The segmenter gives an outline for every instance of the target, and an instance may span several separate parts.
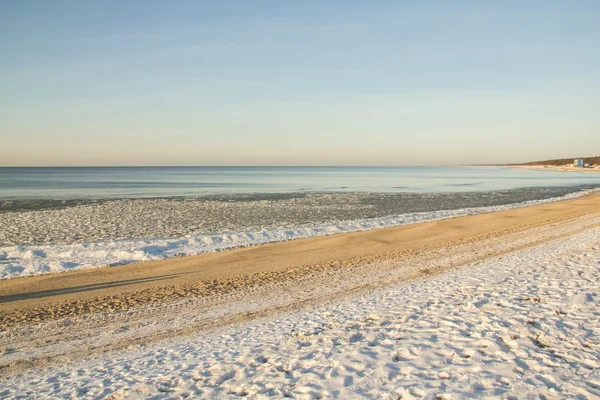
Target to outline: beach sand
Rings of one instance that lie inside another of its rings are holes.
[[[470,216],[412,225],[299,240],[187,257],[115,267],[11,279],[0,281],[0,344],[5,350],[0,359],[0,368],[16,371],[61,360],[70,360],[120,348],[214,329],[292,310],[306,308],[417,278],[435,275],[456,267],[524,249],[595,227],[600,223],[600,194],[595,194],[568,201],[500,212]]]
[[[239,396],[313,398],[343,397],[450,398],[466,393],[476,396],[501,394],[593,397],[600,394],[600,330],[597,305],[600,270],[600,193],[567,201],[404,226],[306,239],[153,262],[2,280],[0,289],[0,397],[34,396],[103,398],[109,396],[226,398]]]

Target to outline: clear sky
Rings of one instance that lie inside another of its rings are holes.
[[[478,1],[422,0],[366,1],[337,0],[270,1],[234,0],[211,1],[91,0],[0,0],[0,165],[405,165],[506,162],[600,154],[600,1]]]

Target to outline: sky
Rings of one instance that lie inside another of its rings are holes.
[[[504,1],[398,0],[390,1],[314,0],[296,1],[210,0],[172,1],[135,0],[111,1],[0,0],[0,166],[66,165],[426,165],[513,162],[600,154],[600,1]]]

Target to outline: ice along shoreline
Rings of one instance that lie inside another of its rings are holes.
[[[558,197],[497,206],[462,208],[464,209],[410,213],[386,217],[344,221],[315,225],[311,227],[286,228],[174,238],[129,239],[92,243],[85,243],[0,247],[0,279],[4,279],[113,266],[178,257],[196,255],[211,252],[292,240],[406,225],[470,215],[501,211],[573,199],[600,191],[598,188],[571,193]]]

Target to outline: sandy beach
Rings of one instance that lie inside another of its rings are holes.
[[[600,225],[600,194],[593,194],[572,200],[524,208],[397,227],[306,239],[187,257],[114,267],[10,279],[0,281],[1,349],[0,364],[4,377],[17,376],[15,382],[28,382],[41,369],[47,373],[100,357],[104,359],[145,349],[149,346],[172,346],[164,340],[196,341],[199,337],[215,337],[221,332],[269,323],[290,313],[312,312],[329,304],[353,304],[362,312],[366,310],[356,305],[357,299],[377,291],[408,287],[417,281],[442,280],[449,291],[455,285],[449,271],[461,271],[469,266],[485,265],[492,277],[498,264],[521,269],[521,263],[507,264],[502,260],[510,256],[518,261],[521,253],[549,246],[568,253],[577,236],[584,235],[589,246],[597,250]],[[597,347],[597,332],[588,340]],[[556,243],[565,240],[572,244],[557,247]],[[398,297],[397,301],[410,301],[404,297]],[[547,261],[553,265],[553,255]]]
[[[145,303],[156,297],[155,292],[166,298],[188,297],[219,288],[226,291],[243,285],[239,280],[247,280],[254,284],[254,278],[286,275],[289,271],[325,269],[332,266],[356,265],[385,260],[398,260],[407,258],[423,249],[450,248],[459,244],[474,243],[483,238],[499,239],[504,235],[523,231],[554,222],[566,221],[596,212],[600,209],[600,195],[596,194],[575,200],[495,213],[470,216],[414,225],[285,242],[229,251],[93,270],[12,279],[0,281],[2,321],[13,321],[12,313],[27,313],[68,304],[86,303],[87,307],[77,307],[92,310],[104,301],[115,296],[110,308],[127,308],[125,299],[136,304]],[[52,317],[41,313],[37,318]]]
[[[8,2],[1,12],[0,132],[0,399],[142,400],[225,399],[521,400],[600,399],[600,160],[600,115],[597,111],[599,81],[597,49],[600,38],[600,2],[544,2],[542,7],[517,2],[305,1],[71,1]]]

